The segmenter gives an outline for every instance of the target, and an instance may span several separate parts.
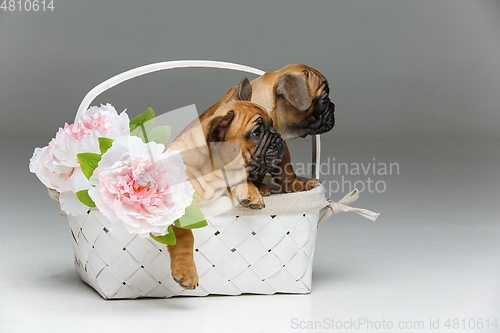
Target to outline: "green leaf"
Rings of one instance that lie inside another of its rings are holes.
[[[148,126],[144,125],[146,126],[144,127],[151,127],[153,123],[152,120],[154,119],[155,115],[154,110],[153,112],[152,108],[149,108],[140,115],[131,120],[129,125],[130,127],[131,135],[136,128],[140,127],[140,125],[145,124],[149,122]]]
[[[146,139],[145,138],[142,131],[141,126],[138,126],[138,127],[131,131],[131,136],[135,136],[141,138],[144,143]]]
[[[150,130],[154,122],[154,120],[150,120],[146,122],[142,124],[141,124],[133,130],[131,131],[131,135],[134,136],[136,136],[142,139],[145,143],[149,142],[148,137],[146,133]]]
[[[150,235],[151,237],[158,242],[164,244],[171,245],[175,245],[176,243],[176,239],[175,234],[171,225],[167,227],[167,234],[163,236],[154,236],[151,232]]]
[[[91,177],[94,171],[97,167],[98,163],[101,159],[101,155],[93,153],[81,153],[76,155],[79,161],[82,171],[87,178],[88,179]]]
[[[151,142],[153,141],[157,143],[166,145],[170,136],[171,132],[171,127],[169,126],[158,126],[153,128],[152,128],[150,132],[147,135],[148,141]]]
[[[106,153],[107,150],[112,146],[113,140],[108,138],[104,138],[100,137],[102,138],[98,138],[100,151],[102,155],[103,154]]]
[[[195,192],[194,191],[193,198],[195,200],[199,200],[200,199],[199,195]]]
[[[192,203],[191,205],[186,208],[185,215],[180,218],[173,223],[177,227],[185,229],[191,229],[200,228],[208,225],[204,215],[201,211],[196,204]]]
[[[88,193],[88,189],[86,190],[84,190],[76,192],[76,195],[80,201],[84,204],[89,207],[96,207],[96,206],[94,202],[90,197]]]

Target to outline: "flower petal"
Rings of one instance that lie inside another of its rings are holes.
[[[76,216],[84,214],[89,210],[89,207],[83,204],[77,197],[75,193],[71,192],[65,192],[61,193],[60,192],[59,201],[62,210],[64,211],[69,215]]]

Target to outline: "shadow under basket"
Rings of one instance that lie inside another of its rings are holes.
[[[325,198],[323,185],[306,192],[274,194],[265,198],[266,208],[259,210],[250,210],[239,205],[234,207],[229,197],[222,197],[205,206],[200,206],[208,222],[208,226],[193,230],[195,240],[194,257],[199,277],[199,286],[194,290],[185,290],[174,281],[171,275],[169,254],[166,246],[148,238],[142,238],[112,224],[97,209],[91,209],[88,214],[77,216],[68,216],[74,251],[77,274],[105,299],[132,299],[144,297],[154,297],[163,298],[176,296],[237,295],[243,294],[306,293],[311,292],[312,269],[317,228],[332,214],[342,211],[353,211],[373,220],[379,215],[369,211],[347,206],[359,197],[356,189],[337,203]],[[80,105],[75,122],[97,96],[104,91],[131,78],[156,71],[175,68],[196,67],[222,68],[262,75],[263,71],[242,65],[212,61],[173,61],[143,66],[118,75],[102,83],[89,92]],[[312,139],[313,175],[318,179],[319,173],[315,166],[319,164],[320,152],[320,138],[316,135]]]

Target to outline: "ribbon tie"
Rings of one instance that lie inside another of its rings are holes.
[[[364,209],[347,206],[356,201],[359,197],[359,191],[356,189],[344,196],[340,201],[336,202],[328,199],[328,204],[320,212],[322,216],[318,222],[318,227],[325,222],[328,217],[341,211],[346,212],[351,211],[356,213],[370,220],[375,221],[380,214]]]

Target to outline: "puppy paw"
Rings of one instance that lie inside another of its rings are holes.
[[[260,183],[254,183],[257,187],[259,189],[259,193],[263,196],[269,196],[271,193],[269,186],[267,184],[259,182]]]
[[[198,285],[198,276],[194,262],[186,262],[183,260],[178,260],[171,263],[172,278],[183,288],[189,290],[194,290]]]
[[[302,181],[297,178],[293,183],[292,181],[292,186],[288,189],[285,185],[285,192],[289,193],[290,192],[295,192],[308,191],[321,185],[320,181],[318,179],[312,178]]]
[[[303,191],[308,191],[321,185],[321,183],[318,179],[314,178],[311,178],[306,180],[302,183],[304,183],[303,187]]]
[[[252,209],[261,209],[265,207],[264,200],[259,190],[255,185],[250,182],[245,183],[236,186],[234,194],[239,203],[243,206]]]

